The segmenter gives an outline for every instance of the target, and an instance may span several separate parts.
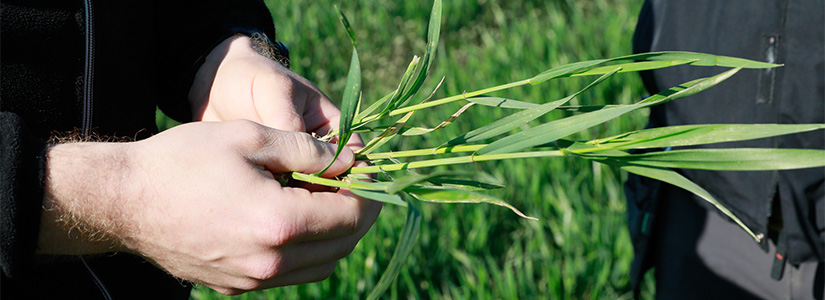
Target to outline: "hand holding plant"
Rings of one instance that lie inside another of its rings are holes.
[[[656,52],[564,64],[523,80],[439,99],[416,97],[432,65],[439,38],[442,1],[435,1],[430,18],[427,46],[424,56],[413,58],[395,91],[368,105],[360,100],[360,64],[354,35],[346,18],[341,13],[341,19],[353,43],[353,54],[342,105],[342,115],[339,130],[330,133],[327,139],[337,136],[340,141],[345,141],[355,132],[375,136],[357,153],[358,159],[369,161],[373,166],[351,168],[345,179],[326,179],[310,174],[292,173],[292,179],[348,189],[358,195],[378,201],[408,207],[407,220],[394,256],[381,279],[370,294],[370,298],[377,298],[389,287],[410,252],[421,221],[420,206],[422,202],[441,203],[491,203],[509,208],[520,215],[529,218],[501,199],[484,194],[484,190],[502,187],[459,172],[419,173],[422,168],[508,159],[539,157],[574,157],[614,166],[629,172],[663,181],[685,189],[710,202],[736,222],[757,241],[764,237],[755,234],[706,191],[671,169],[684,168],[729,171],[752,170],[777,170],[825,166],[825,151],[805,149],[687,149],[631,155],[631,150],[688,146],[755,139],[823,129],[825,124],[778,125],[774,124],[716,124],[677,126],[634,131],[611,137],[586,140],[568,139],[572,134],[640,109],[681,99],[717,85],[745,68],[774,68],[778,65],[736,58],[685,52]],[[570,100],[592,87],[619,73],[650,70],[680,65],[725,67],[730,69],[715,76],[693,80],[671,88],[633,104],[589,106],[569,105]],[[520,111],[450,139],[415,150],[379,152],[380,147],[396,137],[423,135],[459,121],[461,113],[477,105],[516,109]],[[533,103],[485,95],[493,92],[519,86],[540,84],[547,81],[581,76],[599,76],[578,92],[561,99],[552,99],[543,103]],[[448,119],[432,128],[417,127],[410,121],[418,111],[458,101],[467,103]],[[564,110],[575,114],[519,131],[523,126],[554,110]],[[378,179],[370,179],[355,174],[378,173]]]

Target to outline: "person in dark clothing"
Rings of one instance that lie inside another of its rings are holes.
[[[191,281],[228,294],[315,281],[328,277],[339,259],[349,254],[377,217],[381,205],[342,191],[281,186],[273,174],[293,171],[318,172],[333,158],[335,147],[312,138],[309,133],[325,134],[335,129],[340,112],[315,85],[285,68],[286,49],[268,41],[276,33],[266,6],[259,0],[137,1],[38,1],[2,0],[0,8],[0,59],[2,75],[0,90],[0,261],[2,299],[188,299]],[[158,134],[154,123],[156,106],[180,121],[213,121],[184,124]],[[347,148],[324,175],[333,177],[352,166],[354,155]],[[126,138],[135,142],[104,142]],[[356,136],[349,146],[362,145]]]
[[[823,299],[825,267],[825,168],[812,168],[791,171],[739,172],[717,172],[694,170],[679,170],[682,174],[706,189],[746,224],[760,239],[756,241],[700,198],[676,187],[631,175],[627,183],[629,224],[635,252],[631,278],[637,291],[643,274],[650,268],[655,269],[657,299]],[[649,0],[644,3],[634,37],[634,52],[681,50],[740,57],[785,65],[780,68],[744,71],[714,88],[692,97],[691,101],[673,102],[652,108],[649,127],[692,124],[737,123],[825,123],[825,2],[817,0],[789,1],[709,1]],[[642,73],[646,88],[652,93],[698,78],[717,74],[719,69],[678,67]],[[767,147],[825,149],[825,139],[819,131],[779,137],[703,147]]]

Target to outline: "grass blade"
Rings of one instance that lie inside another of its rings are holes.
[[[610,72],[614,69],[621,68],[617,73],[624,73],[658,69],[681,65],[688,64],[697,61],[696,59],[690,60],[680,60],[675,60],[649,61],[634,62],[621,64],[617,64],[594,68],[584,71],[572,74],[569,75],[572,77],[599,75]]]
[[[486,203],[506,207],[521,217],[532,220],[537,220],[536,218],[527,216],[511,205],[503,200],[487,195],[467,190],[453,189],[435,188],[415,186],[411,186],[404,190],[419,197],[419,200],[434,203]]]
[[[386,291],[390,287],[404,265],[408,256],[411,252],[421,225],[421,214],[418,208],[418,202],[414,197],[406,196],[407,200],[407,208],[408,210],[404,228],[401,233],[399,240],[394,253],[386,269],[379,280],[370,292],[367,298],[369,300],[379,299]]]
[[[500,189],[505,187],[503,185],[484,182],[473,180],[462,179],[448,178],[434,178],[428,179],[428,182],[432,183],[438,186],[442,186],[455,189],[461,189],[473,191],[481,191],[485,190]]]
[[[487,154],[495,154],[513,152],[539,145],[545,144],[579,131],[602,123],[639,108],[646,107],[689,96],[709,88],[730,77],[741,69],[740,67],[719,74],[709,78],[695,80],[659,93],[633,105],[615,107],[577,115],[543,124],[498,140],[479,150],[476,154],[482,155]]]
[[[464,134],[447,142],[446,146],[451,146],[480,141],[503,134],[519,127],[551,111],[557,107],[566,103],[580,94],[605,80],[620,70],[620,68],[616,68],[600,77],[584,88],[569,96],[559,100],[543,104],[533,108],[521,111],[495,121],[487,125]]]
[[[455,113],[451,115],[448,119],[442,122],[434,128],[429,128],[415,127],[411,128],[403,133],[401,134],[404,136],[414,136],[426,134],[436,130],[441,129],[445,127],[450,125],[456,119],[465,111],[475,103],[468,103],[461,108]]]
[[[662,168],[680,168],[727,171],[750,171],[773,170],[784,170],[804,168],[821,167],[825,166],[825,150],[811,149],[783,149],[761,148],[734,148],[730,149],[692,149],[656,152],[641,154],[617,156],[598,154],[584,154],[588,157],[597,160],[603,159],[618,162],[627,165],[637,165]]]
[[[405,99],[396,108],[406,105],[410,98],[420,89],[427,77],[433,63],[437,50],[440,37],[440,32],[442,17],[442,0],[435,0],[431,12],[428,27],[427,44],[424,56],[417,72],[416,80],[414,81],[409,90],[405,92]]]
[[[352,130],[353,122],[360,99],[361,89],[361,70],[354,33],[345,15],[336,7],[342,24],[349,34],[353,45],[351,62],[341,106],[341,113],[339,127],[338,147],[334,157],[324,169],[315,174],[319,176],[325,172],[334,162],[349,140],[352,134]]]
[[[405,207],[407,206],[407,202],[402,199],[399,195],[390,194],[380,191],[373,191],[365,190],[353,189],[349,191],[358,196],[377,201],[385,203],[393,204]]]
[[[467,99],[469,102],[481,105],[496,107],[500,108],[521,109],[526,109],[533,108],[540,105],[540,104],[533,103],[498,97],[476,97]]]
[[[609,165],[619,166],[622,170],[639,175],[668,183],[686,190],[696,195],[715,206],[717,209],[730,218],[758,242],[761,242],[761,238],[757,237],[748,227],[729,210],[721,204],[707,191],[675,171],[667,169],[655,168],[639,166],[631,166],[608,162]]]
[[[804,132],[821,129],[825,129],[825,124],[705,124],[701,125],[689,125],[654,128],[631,132],[609,138],[592,141],[587,143],[614,149],[639,149],[673,147],[739,141],[763,138]]]

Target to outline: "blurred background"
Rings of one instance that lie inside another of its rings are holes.
[[[385,299],[632,299],[628,270],[633,253],[626,227],[622,177],[620,171],[581,160],[562,158],[549,158],[480,163],[459,168],[488,173],[508,187],[492,193],[540,221],[524,220],[501,206],[461,204],[455,205],[423,204],[423,222],[416,248]],[[631,38],[642,1],[618,0],[585,1],[545,0],[523,1],[489,0],[447,0],[444,4],[441,38],[433,70],[415,102],[429,94],[442,77],[446,78],[436,97],[444,97],[528,78],[552,67],[576,61],[613,57],[631,53]],[[311,81],[338,103],[346,80],[352,45],[337,18],[334,3],[347,15],[355,31],[363,75],[363,99],[365,107],[394,89],[413,55],[423,56],[431,1],[280,1],[267,1],[277,27],[277,40],[289,46],[293,70]],[[377,281],[392,255],[405,218],[405,208],[386,205],[377,222],[351,255],[341,261],[331,279],[317,283],[248,293],[232,299],[363,299]],[[377,151],[429,148],[516,111],[474,105],[450,126],[420,138],[397,139]],[[571,104],[627,104],[643,98],[644,90],[636,73],[619,74],[578,97]],[[541,103],[562,98],[584,87],[592,78],[569,78],[492,94],[513,99]],[[645,127],[647,111],[633,113],[580,133],[572,138],[604,137]],[[409,123],[432,128],[461,107],[461,103],[417,113]],[[201,286],[193,291],[192,299],[230,299]],[[559,111],[533,122],[531,126],[563,116]],[[643,294],[647,298],[653,294],[651,278],[647,278]],[[158,117],[159,125],[168,127],[166,118]]]

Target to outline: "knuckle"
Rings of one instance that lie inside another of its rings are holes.
[[[246,291],[233,288],[232,288],[212,287],[212,289],[220,293],[225,295],[232,296],[240,295],[246,292]]]
[[[332,276],[336,268],[337,264],[337,262],[333,262],[325,265],[321,268],[320,272],[317,272],[318,276],[311,281],[312,282],[319,282],[327,279]]]
[[[270,217],[259,226],[257,226],[257,234],[258,242],[268,247],[279,247],[290,243],[296,240],[301,235],[301,229],[293,217],[279,215],[275,215]]]
[[[338,247],[339,247],[337,252],[335,256],[336,260],[339,260],[344,258],[353,252],[353,251],[357,245],[358,241],[358,239],[353,239],[352,241],[348,241],[340,243]]]
[[[259,280],[248,278],[250,279],[244,279],[239,282],[235,288],[243,293],[259,289],[261,286],[261,284]]]
[[[291,142],[294,149],[300,153],[309,157],[319,157],[325,154],[325,153],[321,146],[317,142],[317,140],[307,133],[302,132],[289,135],[292,136]]]
[[[253,121],[248,120],[244,119],[238,119],[230,122],[231,126],[230,131],[231,129],[230,136],[237,136],[255,145],[260,145],[265,144],[269,135],[267,128]]]
[[[256,282],[266,280],[277,277],[281,273],[282,267],[282,262],[278,259],[269,259],[269,260],[254,265],[249,268],[246,273],[249,278]]]

